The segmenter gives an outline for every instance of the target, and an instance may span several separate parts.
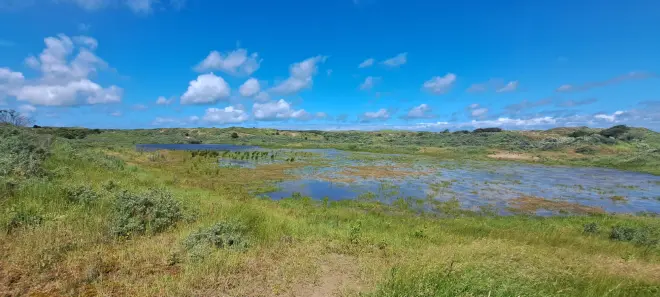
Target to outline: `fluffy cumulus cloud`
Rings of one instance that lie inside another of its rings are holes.
[[[95,55],[94,51],[98,46],[96,39],[86,36],[79,36],[72,39],[65,35],[61,34],[55,37],[44,38],[45,48],[38,57],[30,56],[25,60],[26,65],[40,72],[40,77],[33,79],[27,79],[20,73],[12,71],[6,68],[0,68],[0,98],[7,96],[15,97],[18,101],[22,101],[35,105],[60,106],[88,104],[120,103],[123,90],[117,86],[103,87],[97,83],[90,80],[91,76],[108,67],[107,63]]]
[[[313,77],[318,71],[318,64],[325,62],[328,57],[322,56],[315,56],[307,59],[301,62],[295,63],[290,66],[289,71],[290,77],[281,82],[271,89],[274,93],[286,95],[294,94],[304,89],[312,87],[313,81]]]
[[[382,62],[383,65],[390,67],[399,67],[407,63],[407,53],[401,53],[397,55]]]
[[[303,109],[297,110],[293,109],[290,103],[282,99],[278,101],[262,103],[254,103],[253,105],[252,112],[255,119],[265,121],[271,121],[292,119],[299,120],[307,120],[311,119],[311,115]]]
[[[383,121],[388,120],[391,116],[391,112],[386,109],[382,108],[377,111],[373,112],[365,112],[362,116],[361,122],[367,122],[376,120]]]
[[[260,91],[260,84],[258,80],[254,78],[249,78],[247,81],[240,86],[239,91],[240,95],[246,97],[251,97],[257,95]]]
[[[227,53],[221,53],[217,51],[213,51],[201,62],[194,68],[198,72],[205,72],[218,70],[236,76],[245,76],[250,75],[258,70],[260,67],[261,60],[257,53],[249,54],[246,49],[237,49]]]
[[[107,88],[103,88],[99,85],[87,79],[83,79],[69,82],[65,84],[45,84],[25,85],[16,92],[15,96],[17,100],[32,103],[30,104],[49,106],[68,106],[82,104],[99,104],[116,103],[121,102],[122,89],[114,86]]]
[[[211,104],[228,98],[231,92],[230,88],[226,81],[221,77],[217,76],[213,73],[199,75],[196,80],[190,81],[188,89],[181,97],[181,104]]]
[[[415,119],[430,118],[435,117],[431,114],[432,110],[427,104],[421,104],[421,105],[411,108],[406,115],[405,115],[401,118],[408,119]]]
[[[373,66],[373,65],[375,62],[376,61],[372,58],[368,58],[370,59],[367,59],[358,65],[358,68],[367,68]]]
[[[229,106],[222,109],[216,108],[208,108],[202,118],[202,120],[208,123],[215,124],[233,124],[240,123],[244,122],[249,119],[249,116],[242,107],[238,106]]]
[[[380,77],[375,77],[370,76],[366,77],[364,82],[360,85],[360,89],[363,90],[371,90],[374,86],[376,83],[380,81]]]
[[[156,103],[158,105],[168,105],[172,103],[173,99],[169,99],[163,96],[161,96],[157,98]]]
[[[427,81],[423,85],[423,89],[433,94],[439,95],[448,92],[456,81],[456,75],[452,73],[448,73],[444,76],[438,76],[434,77]]]
[[[517,81],[510,81],[505,85],[497,90],[496,92],[501,93],[509,92],[513,92],[517,90],[519,85],[519,82]]]

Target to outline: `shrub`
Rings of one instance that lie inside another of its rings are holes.
[[[577,153],[589,155],[592,155],[596,153],[596,149],[592,147],[588,146],[585,146],[575,149],[576,154]]]
[[[599,134],[606,137],[610,137],[617,138],[630,130],[630,128],[625,125],[618,125],[601,131]]]
[[[44,219],[42,215],[34,209],[26,208],[15,208],[13,207],[9,209],[6,217],[8,218],[5,224],[5,228],[8,233],[12,233],[15,229],[37,226],[43,223]]]
[[[78,186],[71,186],[64,189],[66,195],[67,201],[74,203],[90,204],[98,200],[99,196],[90,186],[86,185],[80,185]]]
[[[43,175],[45,172],[41,166],[48,154],[51,141],[50,137],[41,136],[24,129],[7,126],[0,126],[0,156],[0,176],[8,176],[12,175],[21,176],[36,176]]]
[[[119,184],[113,180],[108,180],[102,184],[103,189],[104,189],[107,191],[111,191],[119,187]]]
[[[112,233],[117,236],[130,236],[136,234],[154,234],[164,231],[178,222],[183,216],[181,210],[180,203],[172,197],[171,193],[163,190],[153,189],[140,194],[135,194],[124,191],[118,194],[115,202],[112,226]]]
[[[208,228],[199,230],[189,235],[184,244],[187,249],[192,249],[198,246],[209,245],[218,248],[245,249],[249,247],[249,242],[247,234],[247,229],[243,224],[231,222],[219,222]]]
[[[586,130],[580,129],[582,130],[577,130],[572,132],[568,134],[569,137],[573,137],[574,138],[586,136],[594,134],[593,133],[593,132]]]
[[[591,223],[585,224],[584,227],[583,232],[589,234],[594,234],[598,233],[599,229],[599,227],[597,223],[593,222]]]
[[[620,241],[632,241],[635,237],[636,233],[636,229],[635,228],[622,226],[617,225],[612,228],[610,235],[610,239]]]
[[[496,132],[500,132],[504,131],[500,128],[494,127],[490,128],[479,128],[474,130],[473,133],[482,133],[487,132],[491,133]]]
[[[232,132],[231,137],[231,138],[235,139],[240,137],[239,136],[236,132]]]

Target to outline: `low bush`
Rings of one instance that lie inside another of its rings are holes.
[[[37,211],[31,208],[15,208],[13,207],[8,209],[7,213],[5,214],[6,220],[4,226],[7,233],[12,233],[15,229],[37,226],[43,223],[44,219],[42,215]]]
[[[635,237],[636,233],[636,229],[635,228],[622,226],[617,225],[612,228],[610,235],[610,239],[618,241],[632,241]]]
[[[584,147],[580,147],[576,149],[575,148],[575,152],[581,154],[592,155],[596,153],[596,149],[592,147],[588,146],[582,146]]]
[[[208,228],[199,230],[189,235],[184,244],[188,250],[201,246],[210,246],[218,248],[245,249],[249,247],[249,241],[247,233],[247,229],[242,223],[228,222],[219,222]]]
[[[25,129],[8,126],[0,126],[0,156],[0,176],[18,176],[31,177],[46,174],[41,165],[48,155],[48,153],[51,141],[50,137],[37,135]]]
[[[487,132],[491,133],[496,132],[500,132],[504,131],[500,128],[492,127],[494,128],[479,128],[474,130],[473,133],[482,133]]]
[[[76,186],[69,186],[64,189],[66,196],[67,201],[72,202],[70,203],[90,204],[98,200],[99,196],[90,186],[86,185],[80,185]]]
[[[591,223],[585,224],[584,227],[583,232],[587,234],[594,234],[598,233],[599,229],[599,227],[597,223],[593,222]]]
[[[180,203],[168,191],[156,189],[152,189],[148,191],[140,194],[135,194],[125,191],[118,194],[115,202],[114,209],[113,220],[111,230],[114,235],[119,236],[129,236],[139,234],[155,234],[164,231],[175,224],[183,218]]]
[[[618,138],[630,130],[630,128],[625,125],[618,125],[601,131],[599,134],[603,136],[608,137]]]
[[[576,138],[579,137],[588,136],[594,134],[592,131],[581,129],[582,130],[577,130],[572,132],[567,135],[570,137]]]

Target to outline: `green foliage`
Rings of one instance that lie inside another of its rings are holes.
[[[69,186],[64,189],[66,196],[67,201],[72,202],[70,203],[90,204],[98,200],[99,198],[98,194],[88,185],[80,185],[76,186]]]
[[[577,153],[588,155],[592,155],[596,153],[596,149],[590,146],[583,146],[576,149],[575,150],[576,154]]]
[[[140,194],[135,194],[125,191],[118,194],[114,205],[114,211],[112,225],[112,233],[117,236],[129,236],[139,234],[155,234],[164,231],[175,224],[183,218],[180,203],[168,191],[157,189],[152,189]]]
[[[59,127],[40,127],[37,129],[35,129],[37,133],[44,134],[48,134],[68,139],[83,139],[90,135],[98,134],[102,133],[102,130],[98,129],[75,128]]]
[[[491,132],[489,133],[496,132],[500,132],[504,131],[500,128],[495,127],[493,128],[478,128],[473,131],[473,133],[482,133]]]
[[[7,233],[11,233],[17,229],[37,226],[42,224],[45,218],[36,210],[32,208],[22,207],[11,207],[6,211],[5,215],[6,221],[4,225],[5,229]]]
[[[646,226],[640,227],[633,227],[617,225],[612,228],[609,238],[616,241],[627,241],[641,246],[652,247],[657,246],[660,241],[660,235],[658,231]]]
[[[30,177],[43,175],[45,172],[42,167],[42,163],[48,155],[49,148],[51,143],[50,137],[37,135],[24,128],[17,128],[10,126],[0,126],[0,176],[15,176]]]
[[[235,139],[239,138],[239,136],[236,132],[232,132],[231,134],[231,138]]]
[[[618,125],[601,131],[599,134],[603,136],[608,137],[618,138],[630,130],[630,128],[625,125]]]
[[[591,131],[586,129],[579,129],[568,134],[569,137],[577,138],[578,137],[588,136],[593,134],[595,133]]]
[[[234,222],[219,222],[208,228],[199,230],[189,235],[184,243],[187,249],[192,249],[199,246],[211,246],[217,248],[222,248],[243,250],[249,247],[250,242],[246,226],[240,223]]]
[[[599,229],[598,223],[592,222],[584,225],[583,232],[587,234],[594,234],[598,233]]]
[[[349,230],[349,240],[351,244],[356,244],[360,243],[362,227],[362,221],[358,221],[350,225]]]
[[[119,187],[119,183],[118,183],[111,179],[112,180],[108,180],[101,185],[103,189],[104,189],[107,191],[112,191],[118,188]]]

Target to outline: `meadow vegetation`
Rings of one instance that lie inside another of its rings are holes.
[[[617,126],[606,130],[579,128],[538,131],[418,132],[387,131],[361,132],[284,131],[240,128],[213,129],[98,130],[55,128],[22,128],[0,124],[0,295],[13,296],[482,296],[660,296],[660,220],[655,216],[614,215],[600,212],[576,210],[577,215],[539,217],[523,212],[510,216],[498,216],[488,212],[473,212],[460,209],[457,201],[439,204],[433,212],[416,212],[406,200],[388,205],[367,198],[348,201],[313,200],[300,194],[278,201],[258,197],[275,182],[292,178],[288,170],[306,165],[307,154],[271,157],[273,153],[136,151],[135,143],[229,143],[291,148],[332,147],[346,150],[405,153],[445,159],[488,159],[495,153],[529,154],[537,158],[517,161],[610,167],[660,174],[660,136],[655,131]],[[252,168],[219,167],[216,160],[224,155],[236,159],[286,159]],[[438,184],[433,189],[441,192],[445,186]]]

